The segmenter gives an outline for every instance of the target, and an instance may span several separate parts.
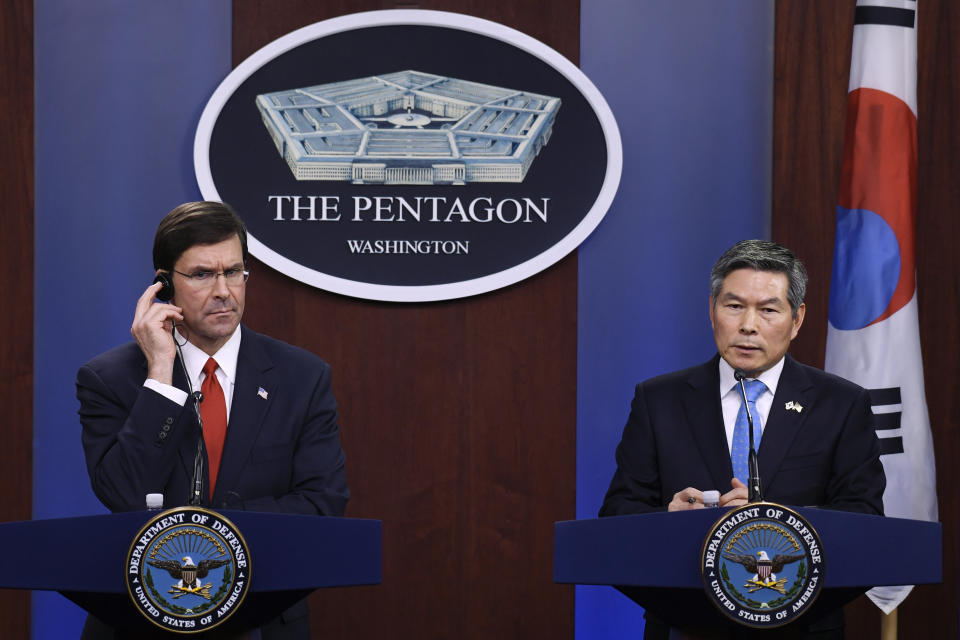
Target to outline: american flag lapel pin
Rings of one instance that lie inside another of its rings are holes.
[[[263,387],[259,387],[257,394],[257,395],[263,399],[267,399],[268,397],[268,393]]]

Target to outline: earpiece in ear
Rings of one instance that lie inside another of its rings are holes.
[[[169,302],[174,296],[173,280],[168,272],[159,272],[154,279],[154,283],[158,282],[162,284],[161,288],[156,294],[157,299],[163,302]]]

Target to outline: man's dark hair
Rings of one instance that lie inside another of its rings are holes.
[[[246,226],[229,205],[220,202],[208,201],[182,203],[168,213],[159,224],[156,232],[153,249],[153,263],[155,269],[171,271],[179,258],[185,251],[196,245],[211,245],[227,240],[234,235],[239,236],[245,265],[248,257]]]
[[[794,318],[804,300],[808,278],[804,265],[789,249],[775,242],[760,240],[744,240],[739,242],[725,252],[716,262],[711,272],[710,281],[710,291],[715,305],[724,280],[730,273],[738,269],[746,268],[767,272],[782,273],[787,276],[788,284],[787,296]]]

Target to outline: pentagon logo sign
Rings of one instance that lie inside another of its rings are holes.
[[[286,160],[297,180],[348,180],[356,184],[464,184],[468,182],[522,182],[533,160],[549,140],[561,99],[413,71],[404,71],[257,96],[257,107],[280,155]]]
[[[503,25],[465,15],[429,10],[388,10],[347,15],[311,25],[285,35],[251,55],[223,80],[202,112],[194,144],[194,168],[203,197],[230,203],[247,224],[249,253],[272,268],[315,287],[361,299],[408,302],[454,299],[496,290],[535,275],[573,251],[602,221],[616,193],[622,170],[621,140],[613,115],[599,91],[574,64],[543,43]]]
[[[233,523],[213,511],[192,507],[180,507],[163,512],[152,518],[136,535],[126,559],[125,569],[128,592],[135,606],[152,623],[169,631],[180,633],[196,633],[216,627],[227,620],[238,609],[249,589],[251,561],[246,543]]]
[[[772,503],[753,503],[731,510],[716,522],[706,537],[700,559],[703,584],[708,597],[726,616],[743,625],[755,628],[772,628],[788,624],[810,609],[823,587],[825,565],[819,536],[800,514],[788,508]]]

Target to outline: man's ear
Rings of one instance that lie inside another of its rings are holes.
[[[797,336],[805,315],[805,303],[801,303],[801,304],[797,310],[796,316],[793,319],[793,325],[791,333],[791,341]]]

